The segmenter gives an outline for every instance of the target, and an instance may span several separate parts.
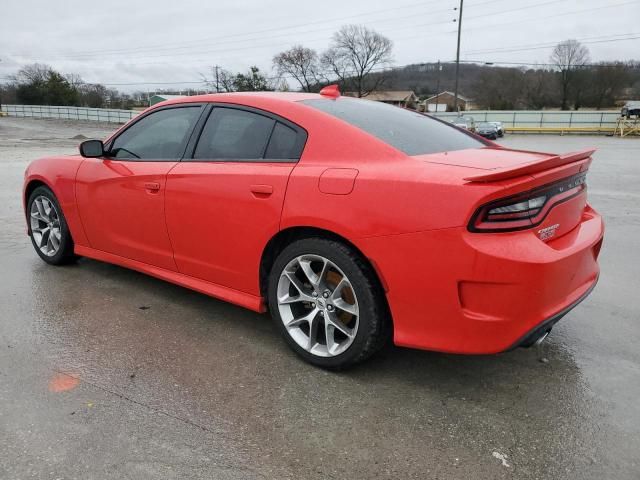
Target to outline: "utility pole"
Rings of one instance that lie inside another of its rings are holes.
[[[463,8],[463,0],[460,0],[459,12],[458,23],[457,46],[456,61],[455,80],[454,99],[454,109],[457,113],[458,109],[458,95],[459,73],[460,47],[461,39],[462,20]]]
[[[436,106],[435,109],[435,113],[438,113],[438,103],[440,87],[440,73],[442,69],[441,63],[438,59],[437,66],[437,78],[436,97],[435,102]]]
[[[215,81],[216,93],[218,93],[220,92],[219,87],[219,66],[217,65],[215,65]]]

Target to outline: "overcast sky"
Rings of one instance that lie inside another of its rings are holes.
[[[195,0],[104,0],[97,2],[82,0],[2,0],[0,36],[0,80],[5,81],[23,65],[36,62],[49,64],[64,73],[78,73],[86,82],[98,82],[126,91],[172,87],[202,87],[198,84],[162,85],[155,82],[199,82],[202,74],[211,75],[211,66],[216,64],[233,71],[244,70],[253,64],[270,73],[272,55],[298,43],[321,51],[329,45],[332,33],[342,25],[350,23],[366,24],[394,41],[394,65],[455,59],[457,0],[365,0],[329,0],[306,2],[299,0],[262,1],[256,0],[213,1]],[[588,46],[593,61],[640,59],[640,0],[465,0],[461,59],[497,62],[546,63],[554,43],[569,38],[578,39]]]

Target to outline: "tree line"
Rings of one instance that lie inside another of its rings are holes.
[[[142,99],[142,93],[136,94],[125,94],[109,88],[101,84],[87,83],[77,74],[65,74],[57,71],[48,65],[35,63],[21,68],[11,79],[10,83],[0,86],[0,102],[10,104],[43,105],[78,106],[97,108],[107,107],[129,109],[137,105]]]
[[[482,108],[501,110],[559,108],[563,110],[586,108],[598,109],[615,107],[621,100],[640,96],[640,63],[635,61],[627,62],[620,61],[591,63],[588,49],[575,40],[567,40],[557,44],[550,57],[550,64],[543,68],[492,68],[482,71],[472,86],[471,94],[476,104]]]
[[[364,96],[384,85],[385,75],[371,75],[379,68],[391,65],[392,42],[380,34],[362,25],[346,25],[333,35],[329,48],[320,55],[313,50],[298,45],[273,57],[274,76],[265,75],[257,66],[252,66],[245,72],[232,72],[218,66],[212,67],[209,75],[201,75],[204,89],[167,89],[157,90],[153,93],[188,94],[210,92],[225,92],[289,90],[289,81],[299,84],[302,91],[318,91],[323,86],[337,81],[344,91],[351,89],[359,96]],[[10,83],[0,87],[0,102],[8,103],[123,108],[143,106],[148,100],[150,92],[123,93],[100,84],[84,82],[78,74],[62,74],[46,64],[32,64],[24,67],[13,76]]]
[[[412,90],[422,98],[454,88],[454,66],[453,62],[419,64],[391,69],[393,58],[393,41],[364,25],[345,25],[332,35],[328,48],[321,52],[298,44],[275,55],[272,59],[273,74],[266,74],[254,65],[245,72],[233,72],[219,66],[212,66],[207,75],[201,74],[202,89],[163,89],[153,93],[191,94],[214,92],[289,90],[292,83],[298,91],[316,92],[329,83],[338,83],[342,91],[362,98],[379,89]],[[640,96],[640,61],[591,63],[588,49],[575,40],[567,40],[554,47],[547,65],[503,67],[505,66],[470,64],[460,64],[460,94],[471,98],[479,108],[499,110],[556,108],[567,109],[614,107],[621,99]],[[61,73],[46,65],[34,64],[23,67],[8,84],[0,86],[0,102],[10,103],[122,108],[146,106],[150,92],[123,93],[104,85],[84,82],[79,75]]]

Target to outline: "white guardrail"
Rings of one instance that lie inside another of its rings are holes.
[[[140,113],[139,111],[130,110],[108,109],[82,107],[62,106],[20,105],[8,105],[2,104],[1,109],[7,116],[17,117],[49,118],[94,121],[116,123],[125,123]]]
[[[465,111],[460,114],[473,118],[475,122],[490,121],[501,121],[505,127],[528,128],[600,128],[604,130],[614,130],[621,112],[612,110],[602,111],[552,111],[541,111],[521,110],[519,111]],[[431,113],[444,120],[452,121],[459,115],[454,112]]]
[[[583,128],[613,130],[620,115],[619,111],[533,111],[529,110],[509,111],[489,111],[480,110],[460,112],[462,115],[472,117],[476,122],[485,121],[501,121],[505,127],[528,128]],[[9,116],[20,117],[51,118],[97,121],[116,123],[125,123],[135,116],[140,112],[131,110],[106,109],[79,107],[27,105],[2,105],[1,110]],[[459,114],[453,112],[439,112],[431,114],[448,121],[454,120]]]

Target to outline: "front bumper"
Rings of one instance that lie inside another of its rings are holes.
[[[382,277],[394,322],[394,343],[402,346],[455,353],[488,354],[504,351],[524,342],[530,334],[548,322],[556,322],[588,295],[596,283],[599,273],[597,259],[603,236],[604,228],[601,217],[588,207],[582,220],[571,232],[546,243],[539,239],[533,231],[487,234],[470,233],[463,227],[364,239],[360,247],[368,257],[375,259],[374,265]]]
[[[478,131],[477,134],[485,138],[496,138],[499,136],[498,132],[494,131],[488,132],[484,132]]]

